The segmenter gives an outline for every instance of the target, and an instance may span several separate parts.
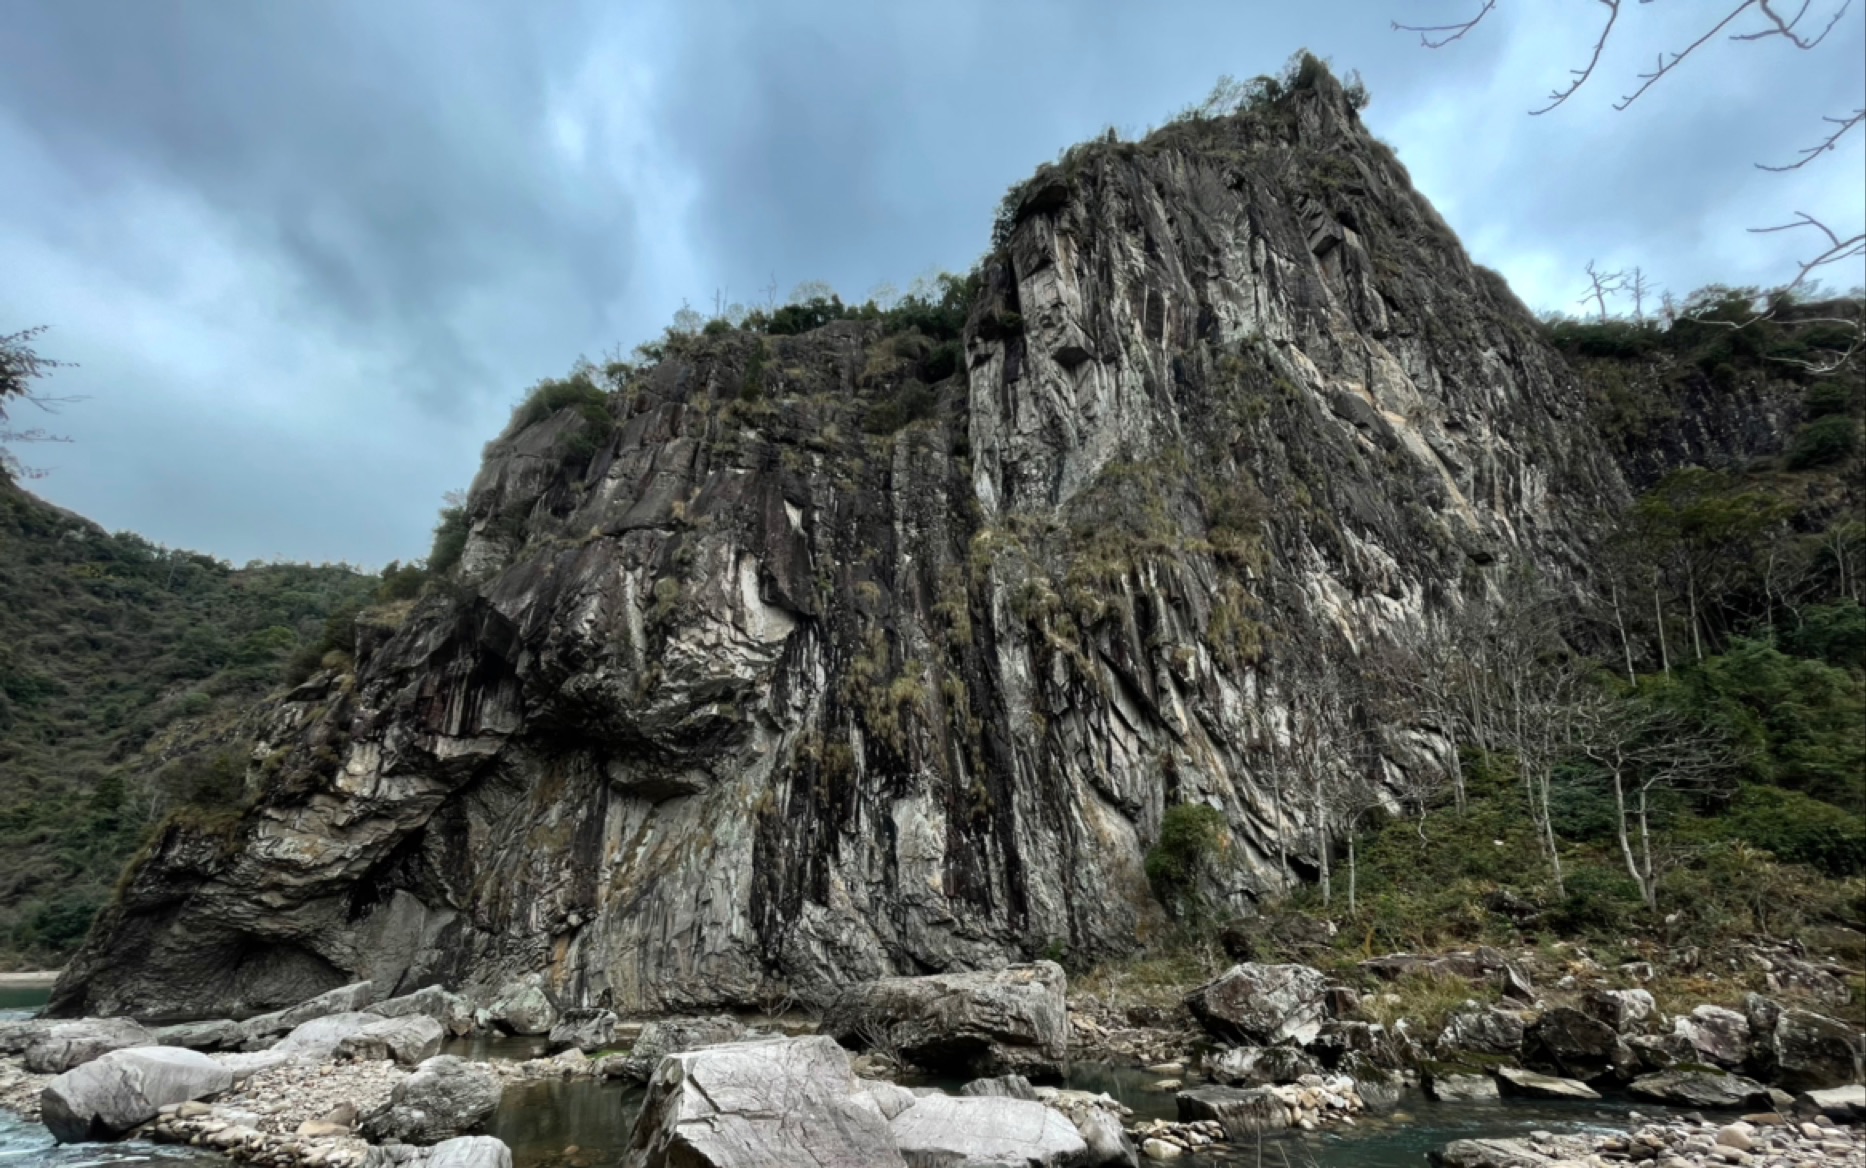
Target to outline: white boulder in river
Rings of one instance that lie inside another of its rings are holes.
[[[430,1143],[467,1133],[485,1121],[496,1109],[503,1089],[500,1079],[490,1070],[453,1055],[441,1055],[427,1059],[393,1088],[388,1106],[364,1119],[361,1130],[370,1140],[398,1140],[410,1143]]]
[[[1019,1168],[1070,1168],[1083,1162],[1090,1150],[1074,1124],[1060,1112],[1038,1102],[1000,1096],[961,1097],[929,1093],[890,1122],[891,1133],[909,1168],[941,1168],[970,1165],[1013,1165]]]
[[[116,1136],[156,1116],[161,1107],[202,1098],[228,1089],[233,1083],[233,1073],[205,1054],[180,1048],[150,1046],[112,1051],[56,1077],[43,1088],[41,1099],[42,1120],[59,1142],[79,1142]]]
[[[878,1106],[855,1097],[858,1087],[847,1053],[829,1037],[813,1037],[737,1043],[667,1055],[655,1069],[631,1138],[627,1163],[633,1168],[783,1168],[804,1164],[819,1168],[907,1168]]]

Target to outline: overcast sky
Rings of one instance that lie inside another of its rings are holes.
[[[1594,80],[1558,112],[1526,115],[1589,52],[1603,9],[1573,0],[1509,0],[1457,45],[1428,51],[1390,22],[1437,23],[1469,16],[1480,0],[910,2],[560,2],[556,0],[0,0],[0,334],[48,324],[39,351],[74,363],[41,388],[82,398],[48,421],[75,441],[20,450],[50,474],[31,488],[112,528],[231,559],[345,560],[370,566],[424,555],[443,492],[470,481],[481,449],[531,382],[656,335],[678,308],[823,279],[849,296],[977,259],[1003,191],[1067,145],[1113,126],[1134,136],[1205,94],[1219,75],[1270,72],[1301,46],[1361,72],[1374,97],[1365,116],[1482,262],[1500,270],[1534,308],[1573,307],[1585,262],[1643,267],[1660,286],[1779,282],[1810,241],[1745,233],[1803,210],[1857,231],[1866,183],[1861,133],[1811,169],[1780,176],[1755,170],[1819,139],[1820,120],[1866,104],[1866,4],[1856,0],[1821,48],[1715,40],[1624,113],[1610,108],[1661,49],[1684,45],[1733,0],[1630,4]]]

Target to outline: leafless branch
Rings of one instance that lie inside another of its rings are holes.
[[[1607,298],[1618,294],[1627,287],[1628,279],[1626,272],[1598,272],[1594,261],[1590,260],[1585,270],[1591,282],[1591,289],[1576,302],[1581,305],[1594,304],[1600,320],[1604,323],[1611,317],[1606,304]]]
[[[1696,50],[1709,41],[1746,11],[1762,0],[1744,0],[1701,36],[1681,50],[1670,54],[1660,53],[1653,72],[1640,74],[1641,83],[1630,95],[1624,96],[1614,104],[1614,110],[1624,110],[1628,107],[1661,79],[1675,69]]]
[[[1838,23],[1850,6],[1851,0],[1844,0],[1821,32],[1811,38],[1803,36],[1796,30],[1811,5],[1811,0],[1805,0],[1793,18],[1785,20],[1774,10],[1773,0],[1757,0],[1758,6],[1773,26],[1755,33],[1733,35],[1732,40],[1753,41],[1780,36],[1790,41],[1796,48],[1804,50],[1811,49],[1820,44]]]
[[[1866,120],[1866,108],[1860,108],[1846,118],[1826,117],[1822,120],[1838,127],[1818,144],[1800,151],[1801,157],[1792,163],[1776,166],[1759,163],[1755,164],[1759,169],[1775,172],[1783,172],[1798,169],[1825,152],[1836,149],[1839,139]]]
[[[1393,30],[1420,33],[1422,46],[1435,49],[1443,47],[1463,37],[1479,24],[1495,7],[1498,0],[1485,0],[1480,9],[1469,21],[1439,26],[1415,26],[1402,24],[1396,21],[1392,23]],[[1440,34],[1437,40],[1433,39],[1435,34]]]
[[[1620,14],[1620,0],[1597,0],[1609,10],[1609,15],[1587,63],[1583,68],[1570,71],[1573,79],[1566,88],[1551,91],[1549,105],[1530,111],[1533,116],[1547,113],[1561,105],[1589,80],[1598,64]]]
[[[1796,277],[1785,286],[1784,291],[1798,287],[1819,269],[1857,256],[1866,255],[1866,232],[1857,233],[1844,239],[1823,222],[1804,212],[1798,212],[1796,219],[1788,223],[1767,227],[1748,229],[1752,233],[1760,234],[1782,232],[1811,226],[1826,239],[1828,246],[1812,259],[1801,261]]]

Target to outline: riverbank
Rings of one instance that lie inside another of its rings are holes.
[[[33,990],[49,990],[62,974],[63,970],[51,970],[47,971],[24,971],[0,972],[0,989]]]

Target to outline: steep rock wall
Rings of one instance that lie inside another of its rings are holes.
[[[1310,810],[1275,789],[1268,747],[1287,738],[1297,709],[1331,711],[1326,751],[1338,771],[1392,784],[1439,763],[1445,744],[1414,728],[1368,723],[1355,655],[1382,637],[1404,637],[1522,561],[1571,583],[1581,576],[1590,515],[1624,500],[1624,485],[1583,424],[1578,387],[1499,278],[1476,267],[1325,74],[1273,105],[1239,117],[1178,123],[1139,143],[1082,146],[1029,182],[984,273],[959,372],[930,388],[915,382],[922,342],[849,320],[797,337],[694,337],[613,395],[610,427],[568,409],[495,441],[470,494],[472,533],[459,572],[408,613],[364,623],[353,670],[318,677],[282,702],[251,776],[257,805],[221,835],[175,825],[155,842],[58,986],[59,1012],[186,1014],[262,1008],[363,976],[394,992],[437,981],[489,994],[516,978],[538,975],[562,1002],[649,1011],[727,1006],[875,975],[992,965],[1062,947],[1089,957],[1130,950],[1163,924],[1141,866],[1168,806],[1197,800],[1221,809],[1230,827],[1227,874],[1213,891],[1238,910],[1282,886],[1284,847],[1299,877],[1316,865]],[[913,394],[939,401],[933,417],[884,435],[876,420]]]

